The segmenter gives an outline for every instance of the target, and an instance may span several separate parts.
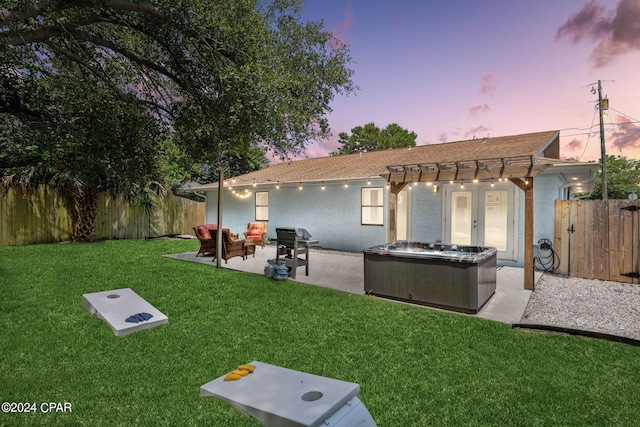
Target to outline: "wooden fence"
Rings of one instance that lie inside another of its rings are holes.
[[[114,198],[104,195],[99,197],[95,236],[99,239],[136,239],[167,234],[193,234],[192,226],[204,223],[205,213],[204,203],[173,196],[166,197],[151,216],[135,206],[130,205],[120,197]],[[0,198],[0,246],[59,242],[69,240],[72,234],[71,219],[64,199],[59,196],[45,186],[41,186],[34,194],[23,194],[20,190],[10,189],[7,195]]]
[[[640,201],[618,200],[610,200],[606,202],[595,200],[555,201],[554,248],[559,257],[560,264],[556,272],[574,277],[615,281],[630,283],[639,283],[640,249]]]

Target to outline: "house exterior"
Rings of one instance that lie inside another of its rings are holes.
[[[275,240],[277,227],[298,227],[307,229],[323,248],[359,252],[372,246],[395,240],[454,243],[498,247],[498,265],[526,266],[525,259],[532,258],[530,244],[544,238],[554,241],[554,200],[571,198],[573,193],[591,193],[598,170],[598,164],[562,161],[559,157],[559,131],[550,131],[529,134],[471,140],[355,154],[284,162],[271,167],[225,180],[221,188],[216,182],[191,189],[206,196],[206,221],[215,224],[218,219],[218,190],[222,188],[222,224],[235,232],[243,232],[251,220],[268,222],[268,237]]]

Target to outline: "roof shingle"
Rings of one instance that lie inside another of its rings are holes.
[[[547,157],[558,158],[559,131],[542,132],[510,136],[488,138],[387,150],[345,155],[289,161],[243,175],[234,177],[234,186],[239,186],[269,183],[292,183],[316,181],[346,180],[381,176],[386,178],[389,174],[388,166],[448,163],[482,160],[530,157],[533,161]],[[192,188],[192,190],[204,190],[217,188],[217,182]],[[546,167],[549,162],[539,162]]]

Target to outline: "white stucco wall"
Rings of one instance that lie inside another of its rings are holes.
[[[564,183],[555,175],[536,176],[534,191],[534,230],[533,243],[536,244],[541,239],[545,238],[553,242],[554,238],[554,206],[555,202],[558,198],[560,186]],[[504,261],[500,263],[501,265],[522,267],[524,264],[524,204],[525,199],[524,194],[521,190],[520,192],[518,214],[518,254],[517,261]]]
[[[370,185],[365,181],[350,181],[346,189],[343,182],[326,183],[323,191],[320,184],[302,183],[303,189],[299,190],[297,185],[291,186],[281,186],[278,190],[274,185],[258,186],[255,191],[267,191],[269,195],[269,207],[268,238],[276,239],[276,227],[294,227],[305,228],[325,248],[359,252],[366,248],[386,242],[388,219],[386,208],[388,204],[388,191],[384,180],[372,181]],[[241,200],[225,190],[223,204],[223,226],[239,233],[245,231],[248,222],[255,221],[255,196]],[[385,188],[384,197],[385,210],[384,215],[384,226],[361,225],[361,191],[362,187],[373,188]],[[217,191],[207,193],[206,219],[210,223],[217,223]]]
[[[269,195],[268,237],[275,240],[277,227],[298,227],[307,229],[323,248],[359,252],[369,247],[387,242],[388,230],[388,209],[389,191],[384,180],[378,179],[368,184],[366,180],[349,182],[348,188],[344,188],[344,182],[326,183],[323,191],[320,184],[302,183],[303,189],[299,190],[297,185],[276,187],[272,185],[258,186],[250,191],[267,191]],[[410,190],[410,208],[411,216],[408,240],[428,242],[442,240],[443,191],[434,193],[433,188],[422,184]],[[555,174],[536,178],[534,194],[534,244],[543,237],[553,241],[554,225],[554,202],[558,197],[561,181]],[[223,204],[223,226],[236,233],[245,231],[248,222],[255,221],[255,195],[242,199],[225,190]],[[361,225],[361,191],[363,187],[384,188],[384,226]],[[521,190],[519,194],[518,223],[518,255],[516,261],[499,261],[500,265],[523,266],[524,250],[524,197]],[[207,192],[206,217],[208,223],[217,223],[217,191]]]

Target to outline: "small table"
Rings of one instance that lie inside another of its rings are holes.
[[[249,239],[247,239],[244,244],[245,253],[246,257],[247,257],[252,254],[255,259],[255,255],[256,245],[253,240]]]

